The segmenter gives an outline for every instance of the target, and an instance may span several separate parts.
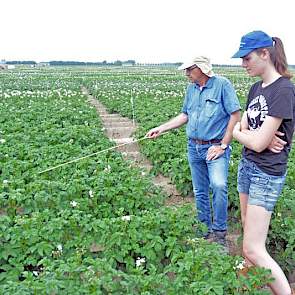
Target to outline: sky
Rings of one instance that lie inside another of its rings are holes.
[[[295,64],[294,17],[293,0],[272,1],[268,0],[250,0],[246,1],[232,0],[210,0],[204,1],[192,0],[40,0],[0,0],[0,59],[11,60],[33,60],[37,62],[45,61],[62,60],[100,62],[105,60],[111,62],[118,60],[125,61],[131,59],[139,63],[183,62],[201,54],[210,57],[213,64],[241,64],[241,59],[230,59],[238,49],[241,36],[253,30],[263,30],[271,36],[280,37],[284,43],[288,64]]]

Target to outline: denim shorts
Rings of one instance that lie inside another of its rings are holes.
[[[283,187],[286,177],[286,173],[281,176],[270,175],[260,170],[257,165],[247,159],[243,158],[240,162],[238,168],[238,192],[247,194],[249,196],[248,200],[248,204],[253,205],[264,207],[267,211],[272,212],[279,197],[282,191]]]

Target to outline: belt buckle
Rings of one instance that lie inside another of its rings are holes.
[[[220,143],[220,140],[218,139],[212,139],[207,141],[205,140],[196,140],[196,143],[203,145],[211,144]]]
[[[198,139],[194,139],[195,143],[200,145],[204,145],[208,143],[208,141],[206,141]]]

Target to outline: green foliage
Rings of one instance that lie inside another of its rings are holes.
[[[149,129],[166,121],[180,112],[187,82],[185,78],[171,70],[168,74],[166,70],[156,71],[151,70],[148,76],[141,72],[131,75],[121,75],[122,79],[118,80],[116,75],[112,76],[99,75],[93,83],[88,85],[96,96],[112,111],[132,118],[132,106],[130,100],[132,97],[135,110],[135,119],[140,125],[137,135],[140,139]],[[185,129],[181,129],[172,131],[153,141],[141,141],[142,152],[154,163],[153,174],[162,173],[170,177],[183,196],[192,196],[192,191],[190,171],[187,162]],[[269,242],[269,247],[288,273],[294,271],[294,242],[292,236],[294,236],[292,228],[294,217],[294,212],[290,212],[290,207],[294,205],[292,199],[295,180],[295,161],[293,148],[289,158],[289,165],[285,188],[276,210],[282,216],[287,216],[285,222],[286,230],[281,238],[282,225],[276,214],[272,221]],[[242,146],[233,140],[229,174],[229,199],[230,219],[235,220],[240,219],[239,200],[237,189],[237,168],[241,156]],[[255,79],[249,77],[243,72],[236,68],[225,70],[221,68],[215,71],[225,76],[231,80],[234,85],[242,107],[244,109],[248,91]]]
[[[113,143],[106,138],[101,123],[81,92],[81,85],[87,86],[105,102],[110,109],[131,117],[133,113],[129,100],[134,97],[136,121],[141,125],[137,134],[140,138],[147,130],[179,112],[186,80],[172,69],[152,71],[141,68],[134,72],[121,69],[99,69],[45,68],[1,73],[0,100],[0,294],[214,294],[265,294],[259,287],[269,281],[266,271],[260,270],[244,278],[237,278],[237,265],[242,258],[223,255],[216,244],[210,244],[202,239],[195,239],[195,231],[203,228],[195,220],[194,208],[187,206],[180,208],[164,208],[164,196],[151,182],[149,177],[123,160],[121,155],[114,151],[92,157],[40,174],[39,172],[62,163],[112,147]],[[187,195],[191,194],[191,185],[185,150],[185,133],[183,129],[169,133],[156,141],[143,141],[142,150],[154,163],[154,173],[161,172],[170,176],[182,192]],[[278,258],[287,261],[286,268],[292,270],[294,259],[294,222],[294,214],[291,197],[294,193],[290,179],[286,181],[290,187],[280,201],[272,227],[270,246],[278,250]],[[240,154],[238,144],[233,151],[231,175],[235,175]],[[234,184],[230,187],[231,209],[237,210],[238,202]],[[280,231],[283,223],[284,232]]]

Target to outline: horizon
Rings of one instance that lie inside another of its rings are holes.
[[[50,65],[50,63],[65,63],[63,66],[79,66],[83,65],[88,66],[95,65],[100,66],[104,65],[105,66],[123,66],[123,65],[128,63],[129,60],[125,61],[116,60],[115,62],[103,61],[92,61],[70,60],[57,60],[43,61],[37,62],[33,60],[18,60],[8,61],[2,59],[0,62],[2,65],[4,60],[4,64],[11,65],[23,65],[21,66],[28,65],[48,64],[51,66],[61,66],[61,64],[58,64]],[[174,65],[176,66],[182,64],[182,62],[169,62],[147,63],[139,63],[135,61],[137,60],[132,60],[136,62],[131,66],[150,66],[155,65],[153,66],[168,65]],[[234,64],[216,63],[212,63],[212,66],[215,67],[221,66],[222,67],[239,67],[243,68],[241,64]],[[288,67],[294,68],[295,64],[288,64]],[[123,63],[121,64],[115,64],[117,61]],[[78,63],[76,64],[69,64],[71,63]],[[103,63],[106,62],[105,64]]]

